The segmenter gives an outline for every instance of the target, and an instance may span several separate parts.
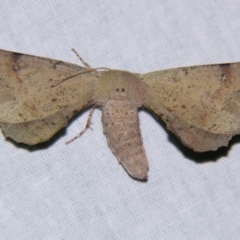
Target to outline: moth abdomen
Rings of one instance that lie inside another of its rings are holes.
[[[147,179],[148,163],[142,141],[139,125],[138,109],[128,100],[115,100],[109,99],[103,108],[103,112],[102,119],[104,132],[107,138],[108,145],[112,151],[116,156],[118,160],[124,167],[129,174],[133,177],[139,179]]]

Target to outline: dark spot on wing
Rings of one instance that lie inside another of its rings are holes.
[[[17,60],[20,60],[23,55],[24,54],[18,53],[13,52],[12,55],[12,69],[17,72],[18,70],[19,72],[20,68],[17,62],[19,61]]]
[[[224,64],[219,64],[220,67],[225,68],[229,68],[230,67],[230,63],[226,63]]]
[[[56,69],[58,65],[62,65],[65,64],[61,61],[57,61],[57,62],[53,64],[53,68]]]
[[[13,52],[12,55],[13,59],[16,61],[18,61],[23,55],[24,54],[18,53]]]
[[[219,64],[219,67],[221,71],[221,81],[223,85],[224,83],[224,87],[230,87],[231,85],[231,64],[227,63],[228,64]]]

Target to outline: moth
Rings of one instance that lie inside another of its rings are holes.
[[[227,145],[232,136],[240,133],[240,63],[220,64],[187,67],[157,71],[144,74],[133,73],[121,70],[109,70],[102,71],[92,68],[88,65],[80,66],[59,61],[35,56],[0,50],[0,126],[6,138],[10,138],[17,142],[32,145],[47,141],[57,132],[68,124],[69,119],[86,107],[95,106],[102,110],[102,123],[109,147],[131,177],[138,179],[147,179],[148,169],[148,162],[143,145],[139,124],[138,108],[143,107],[148,108],[166,123],[166,127],[176,135],[187,147],[199,152],[214,150]]]

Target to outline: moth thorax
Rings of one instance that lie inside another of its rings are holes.
[[[95,100],[97,104],[102,105],[110,99],[117,100],[127,100],[131,101],[134,105],[138,107],[142,105],[146,101],[147,97],[146,91],[146,85],[139,76],[137,76],[129,72],[116,70],[109,70],[111,71],[104,72],[99,79],[96,86],[95,95]]]

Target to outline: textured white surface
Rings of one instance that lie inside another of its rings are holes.
[[[59,239],[217,239],[240,239],[240,151],[239,138],[234,138],[234,144],[215,153],[205,154],[195,154],[185,148],[150,115],[144,111],[140,112],[141,128],[145,147],[150,164],[149,179],[147,183],[138,182],[130,178],[119,164],[108,147],[102,131],[100,110],[95,110],[92,122],[92,130],[88,130],[81,138],[66,146],[65,142],[73,137],[85,127],[88,111],[82,114],[57,138],[49,144],[30,152],[0,138],[0,240]],[[171,1],[147,0],[137,1],[121,0],[83,1],[66,0],[56,1],[51,0],[33,1],[2,1],[0,8],[0,48],[3,49],[47,57],[80,64],[79,60],[70,50],[73,46],[92,67],[102,66],[144,73],[150,71],[183,66],[240,61],[240,2],[235,0],[191,0]],[[193,160],[205,161],[198,164]]]

